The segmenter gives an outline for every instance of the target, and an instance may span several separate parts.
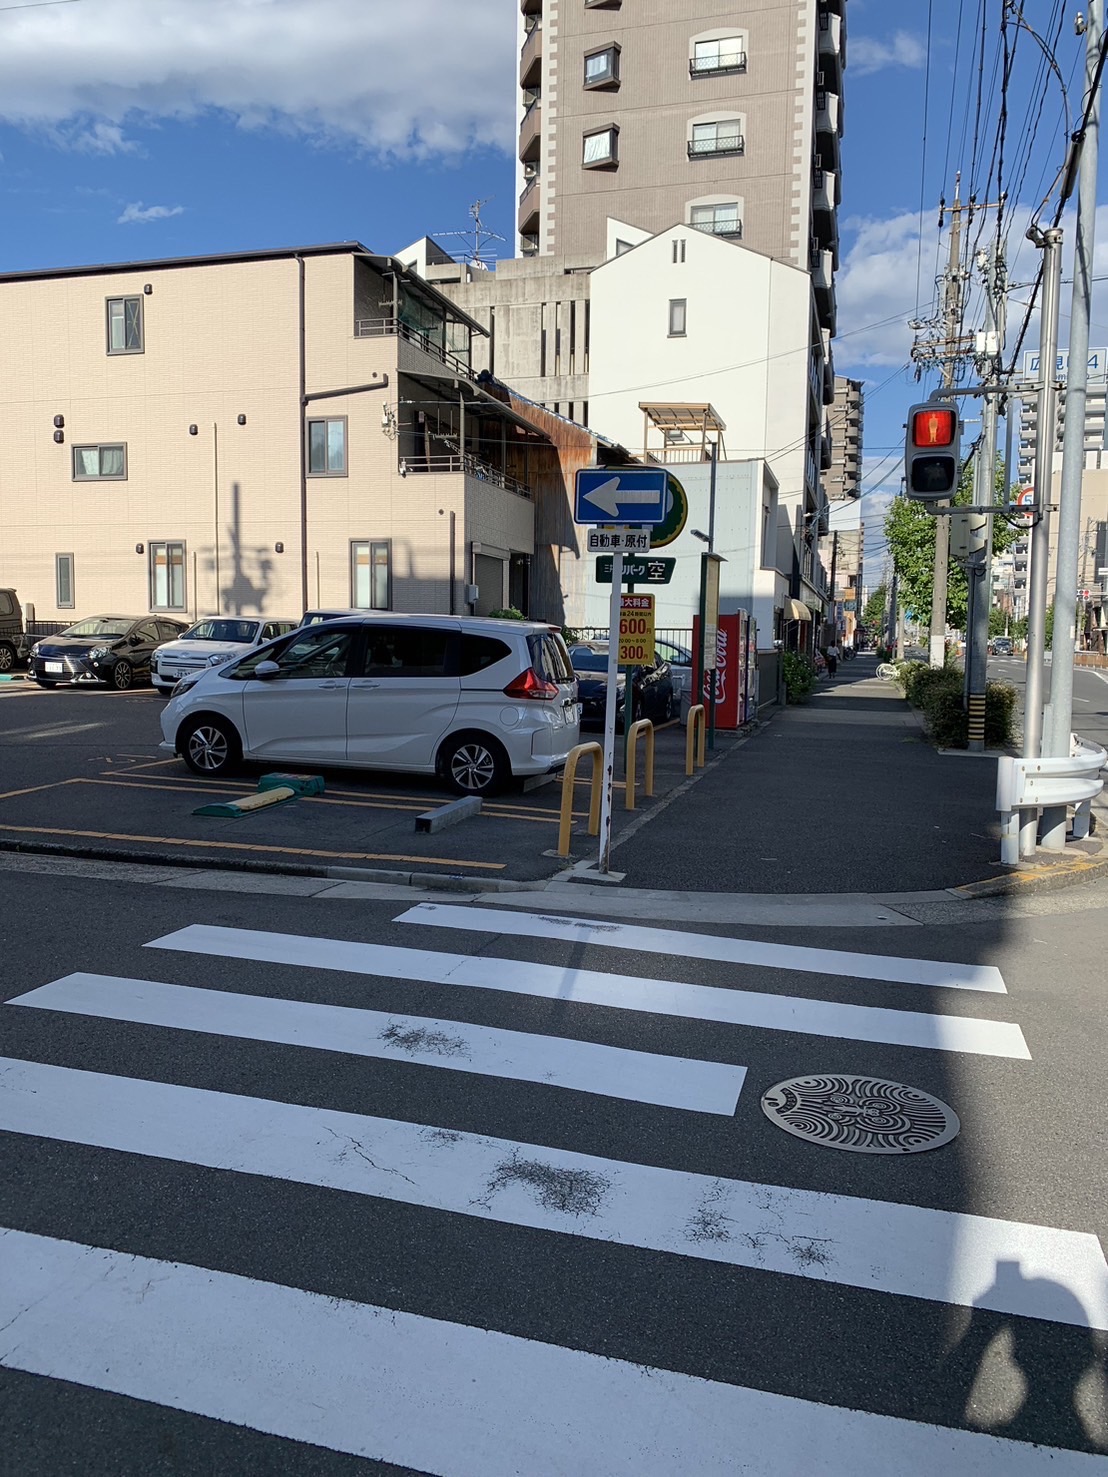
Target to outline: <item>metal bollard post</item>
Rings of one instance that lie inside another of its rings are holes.
[[[566,857],[570,856],[570,839],[576,771],[578,763],[583,756],[588,755],[592,758],[588,835],[599,835],[603,752],[602,745],[594,740],[575,746],[568,754],[564,771],[559,826],[558,856]]]
[[[691,776],[694,771],[694,756],[696,767],[704,767],[706,760],[706,710],[703,703],[690,707],[687,720],[686,755],[686,775]]]
[[[650,720],[642,719],[631,725],[628,734],[628,760],[626,772],[625,806],[626,810],[634,810],[636,806],[635,795],[636,791],[638,740],[644,734],[646,739],[646,754],[644,770],[644,796],[653,797],[654,763],[654,751],[655,747],[654,726]]]

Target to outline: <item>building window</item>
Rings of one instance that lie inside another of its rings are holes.
[[[668,332],[670,337],[686,336],[687,299],[675,299],[669,301],[669,328]]]
[[[186,547],[183,541],[149,542],[148,547],[150,594],[150,609],[181,611],[186,610]]]
[[[78,446],[73,447],[73,480],[126,480],[126,443],[111,444]]]
[[[601,130],[584,135],[582,165],[587,168],[614,168],[618,162],[618,127],[610,126]]]
[[[672,239],[672,260],[673,264],[683,264],[686,259],[686,242],[684,238]]]
[[[143,317],[143,298],[138,296],[107,299],[107,351],[109,355],[140,353],[144,352]]]
[[[691,138],[688,143],[688,155],[689,159],[706,156],[741,155],[745,152],[745,141],[741,120],[736,118],[693,124]]]
[[[690,208],[690,225],[701,231],[722,236],[741,238],[742,232],[739,203],[733,201],[724,203],[697,205]]]
[[[584,58],[584,84],[586,88],[610,87],[618,86],[619,78],[620,46],[611,45],[601,50],[587,54]]]
[[[617,238],[615,242],[615,254],[617,257],[627,253],[633,249],[633,243]]]
[[[315,476],[345,476],[347,472],[346,451],[347,418],[343,416],[308,420],[308,473]]]
[[[357,609],[386,610],[392,609],[391,588],[391,540],[369,541],[351,541],[351,606]]]
[[[75,609],[74,580],[74,554],[56,554],[55,559],[56,593],[56,606],[60,609]]]
[[[746,71],[747,59],[744,40],[740,35],[695,42],[690,60],[690,73],[693,77]]]

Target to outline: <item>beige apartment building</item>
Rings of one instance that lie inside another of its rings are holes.
[[[75,619],[94,612],[241,613],[295,618],[312,605],[484,614],[507,603],[560,620],[559,562],[568,505],[557,450],[535,416],[512,406],[502,390],[474,379],[472,347],[483,327],[400,262],[351,242],[297,249],[7,274],[0,277],[0,322],[5,342],[22,346],[0,368],[7,433],[0,448],[0,583],[14,586],[40,619]],[[548,504],[537,508],[530,488],[538,480]]]
[[[860,498],[861,493],[863,426],[863,382],[837,375],[834,380],[834,397],[828,412],[827,422],[832,448],[831,464],[824,478],[824,485],[828,499],[831,503]]]

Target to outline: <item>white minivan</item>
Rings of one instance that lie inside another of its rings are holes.
[[[560,768],[579,739],[580,719],[576,680],[560,631],[546,624],[485,618],[367,613],[304,627],[237,660],[228,661],[180,684],[162,713],[163,751],[179,755],[194,772],[211,778],[231,772],[242,760],[295,765],[338,766],[437,775],[459,794],[492,794],[512,777],[538,776]]]

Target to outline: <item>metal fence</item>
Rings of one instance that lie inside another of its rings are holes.
[[[26,634],[30,640],[37,640],[57,635],[72,625],[73,621],[45,621],[36,619],[26,622]]]

